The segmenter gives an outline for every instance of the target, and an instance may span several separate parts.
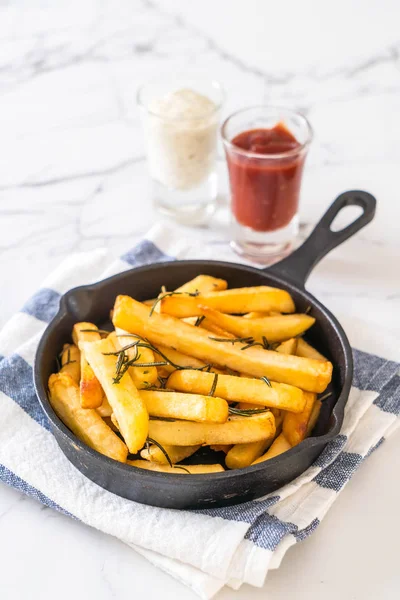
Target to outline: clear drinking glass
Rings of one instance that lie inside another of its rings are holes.
[[[258,106],[241,110],[230,116],[222,125],[222,134],[228,166],[231,193],[232,235],[231,245],[236,252],[250,259],[263,264],[269,264],[288,254],[298,233],[298,216],[299,198],[304,164],[309,146],[312,139],[312,129],[306,118],[299,113],[282,108]]]
[[[145,135],[149,173],[151,178],[153,201],[156,209],[182,223],[192,225],[204,223],[215,212],[217,193],[217,175],[216,171],[217,141],[220,111],[223,100],[223,92],[219,82],[196,79],[171,79],[165,80],[161,78],[155,82],[144,85],[138,92],[137,101],[140,108]]]

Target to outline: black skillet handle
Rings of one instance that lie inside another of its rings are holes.
[[[371,221],[375,215],[376,203],[375,197],[364,191],[353,190],[345,192],[338,196],[321,219],[305,242],[294,252],[289,256],[267,270],[275,274],[291,280],[303,287],[312,270],[325,255],[357,232]],[[360,206],[364,212],[353,222],[340,231],[332,231],[331,226],[335,218],[342,209],[348,206]]]

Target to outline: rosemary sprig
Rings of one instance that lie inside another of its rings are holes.
[[[208,396],[213,396],[215,392],[218,381],[218,374],[216,373],[215,372],[213,382],[209,393]]]
[[[161,417],[152,415],[152,416],[149,417],[150,420],[156,420],[170,422],[174,422],[177,420],[173,418],[163,417]]]
[[[264,376],[259,379],[263,381],[270,387],[272,387],[272,386],[271,382],[268,377]]]
[[[220,338],[208,336],[210,337],[208,338],[217,342],[229,342],[233,345],[236,343],[246,343],[248,344],[254,342],[253,338],[252,337],[248,337],[228,338]]]
[[[270,409],[266,408],[261,408],[243,409],[239,409],[235,407],[231,406],[229,408],[229,414],[234,415],[242,416],[246,417],[250,417],[254,415],[266,412]]]
[[[67,359],[65,363],[61,366],[65,366],[70,364],[78,362],[75,360],[71,360],[71,358],[70,347],[68,347],[67,355]],[[63,351],[61,354],[61,360],[62,358]],[[62,363],[62,360],[61,361]]]
[[[151,317],[156,307],[160,301],[164,298],[168,296],[179,295],[187,295],[191,297],[195,297],[199,295],[199,291],[191,292],[163,292],[164,285],[161,289],[161,293],[158,298],[157,298],[153,304],[149,314],[150,318]]]
[[[168,363],[164,361],[159,361],[143,363],[138,363],[134,361],[133,362],[132,364],[129,364],[129,367],[140,367],[144,368],[147,367],[151,367],[166,366]],[[131,362],[130,360],[129,363]]]
[[[108,335],[112,332],[108,330],[98,329],[81,329],[80,332],[94,332],[105,335]]]
[[[205,318],[205,315],[202,315],[198,317],[197,318],[194,324],[195,327],[198,327],[202,322]]]
[[[304,314],[309,314],[311,312],[312,308],[312,307],[313,306],[309,305],[304,312]]]
[[[186,473],[191,474],[190,471],[183,466],[181,465],[174,465],[175,470],[176,469],[180,469],[185,471]]]
[[[164,455],[167,460],[170,467],[172,468],[173,466],[173,464],[168,454],[165,449],[159,442],[154,439],[148,436],[146,441],[148,446],[148,443],[151,443],[157,446],[161,451]]]
[[[245,350],[251,347],[260,346],[264,349],[267,350],[275,350],[275,348],[280,344],[273,344],[269,343],[267,338],[264,336],[262,336],[262,342],[257,342],[253,339],[255,338],[250,338],[250,340],[248,344],[242,348],[241,349],[241,350]]]
[[[327,393],[323,396],[320,398],[318,399],[322,402],[332,395],[332,392],[329,392]]]

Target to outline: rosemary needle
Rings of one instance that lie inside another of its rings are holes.
[[[235,407],[230,406],[229,409],[229,414],[235,415],[239,416],[250,417],[254,415],[263,413],[268,411],[270,409],[266,408],[261,408],[243,409],[239,409]]]
[[[218,380],[218,375],[217,372],[214,376],[213,382],[209,393],[208,396],[213,396],[215,392]]]
[[[159,442],[154,439],[150,437],[147,437],[147,442],[151,443],[157,446],[161,451],[164,455],[167,460],[170,467],[172,468],[173,466],[173,464],[168,454],[165,449]]]

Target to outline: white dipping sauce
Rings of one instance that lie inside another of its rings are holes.
[[[180,89],[161,98],[153,100],[148,106],[148,112],[145,123],[150,174],[154,179],[170,188],[183,190],[192,188],[202,183],[210,174],[214,168],[216,153],[217,130],[218,126],[217,107],[210,99],[190,89]]]

